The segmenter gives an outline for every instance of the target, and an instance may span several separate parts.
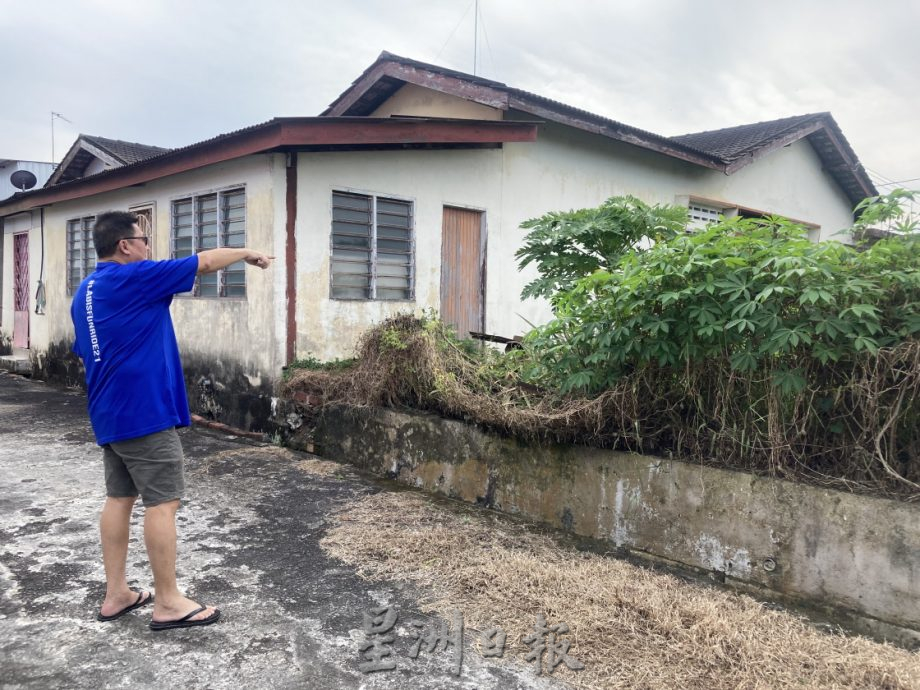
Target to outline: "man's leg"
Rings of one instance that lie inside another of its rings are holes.
[[[130,589],[126,580],[126,562],[129,537],[130,518],[136,497],[107,497],[100,519],[100,531],[106,580],[106,595],[100,611],[103,616],[110,616],[137,602],[138,594]]]
[[[146,507],[144,523],[145,542],[154,577],[156,597],[154,601],[153,621],[169,621],[181,618],[200,606],[186,597],[178,589],[176,579],[176,512],[179,506],[179,500],[173,500]],[[214,612],[214,607],[210,607],[190,620],[202,620]]]

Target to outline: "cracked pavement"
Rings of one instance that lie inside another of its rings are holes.
[[[105,589],[96,522],[104,499],[101,455],[89,427],[83,394],[2,372],[0,376],[0,614],[0,688],[159,688],[166,687],[249,688],[564,688],[564,682],[536,676],[528,665],[482,658],[466,636],[461,676],[451,675],[449,652],[409,659],[411,619],[431,619],[417,609],[419,593],[403,583],[367,583],[353,569],[327,557],[318,546],[329,512],[367,494],[390,489],[344,465],[330,469],[313,456],[196,428],[179,430],[186,455],[187,493],[179,514],[178,583],[193,599],[222,608],[222,621],[210,627],[153,633],[147,628],[151,607],[142,608],[114,622],[100,623],[94,619]],[[377,606],[394,606],[400,611],[392,646],[397,670],[365,674],[360,671],[363,613]],[[153,588],[142,537],[142,507],[138,504],[133,514],[127,576],[133,586]]]

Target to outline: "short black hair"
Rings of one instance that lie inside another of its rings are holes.
[[[133,225],[139,221],[136,214],[123,211],[108,211],[99,215],[96,219],[93,231],[93,241],[98,259],[108,258],[114,254],[120,239],[133,235]]]

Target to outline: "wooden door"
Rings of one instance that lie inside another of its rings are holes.
[[[441,319],[454,327],[461,338],[469,338],[471,331],[482,332],[484,327],[485,237],[482,212],[444,206],[443,211],[441,281]]]
[[[13,335],[13,346],[19,348],[29,348],[29,271],[28,232],[13,235],[13,294],[14,312]]]

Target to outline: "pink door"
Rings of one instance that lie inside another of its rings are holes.
[[[13,346],[19,348],[29,348],[29,298],[28,294],[29,278],[28,233],[21,233],[13,236],[14,247],[13,256],[14,269],[13,274],[14,289],[13,293],[14,312],[13,335]]]

